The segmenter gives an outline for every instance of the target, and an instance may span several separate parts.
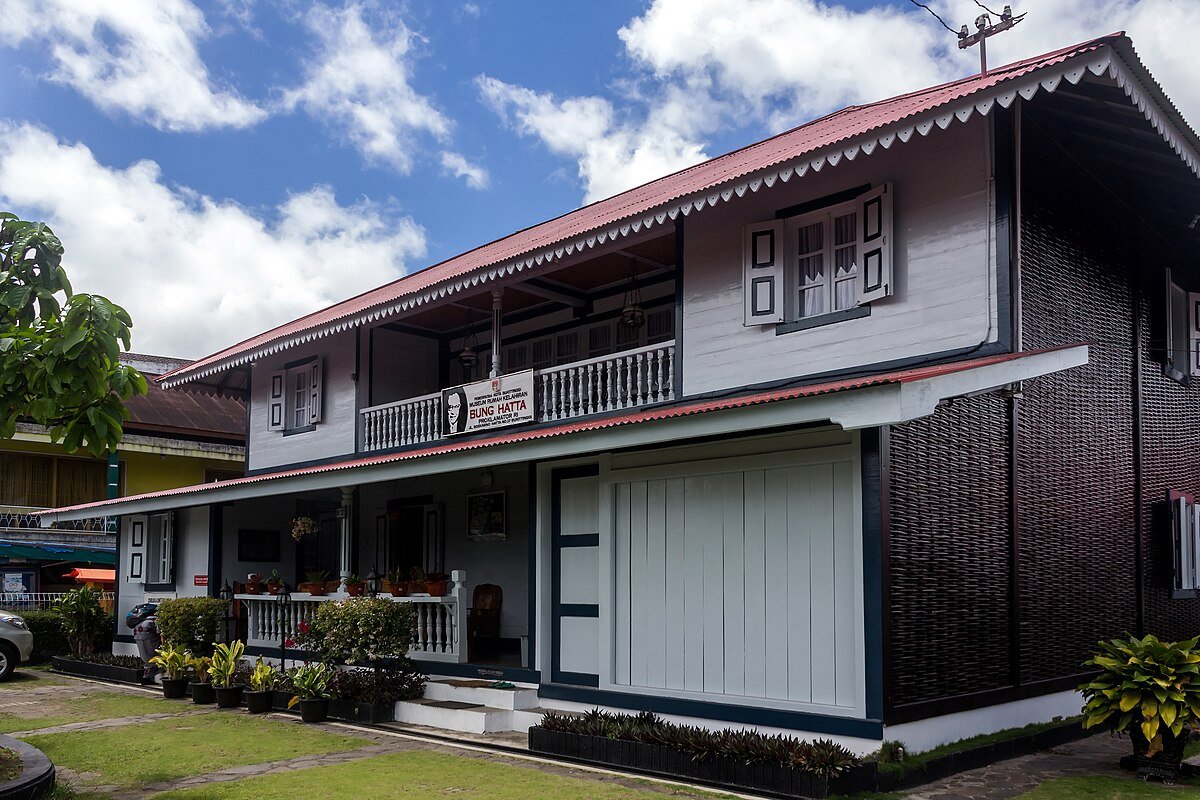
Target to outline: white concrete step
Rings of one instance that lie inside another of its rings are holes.
[[[536,685],[528,684],[514,684],[512,688],[494,688],[491,681],[475,680],[438,679],[427,682],[425,688],[424,699],[439,701],[457,701],[510,710],[536,707],[539,701]]]
[[[512,714],[512,729],[519,732],[527,733],[529,728],[539,724],[544,713],[555,710],[538,707],[514,710]],[[565,713],[556,711],[555,713]]]
[[[397,702],[395,708],[395,720],[402,723],[480,734],[513,730],[513,710],[454,700],[425,699]]]

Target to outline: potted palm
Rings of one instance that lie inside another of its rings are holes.
[[[244,696],[249,713],[254,714],[265,713],[271,709],[273,690],[278,680],[279,674],[274,667],[264,662],[260,655],[255,666],[249,676],[249,690],[245,691]]]
[[[189,661],[189,665],[193,672],[195,680],[191,681],[188,685],[191,691],[193,704],[210,704],[215,702],[215,694],[213,686],[209,681],[210,675],[208,671],[212,660],[208,657],[199,657],[193,656]]]
[[[328,712],[332,671],[327,665],[319,662],[305,664],[293,670],[290,677],[296,694],[291,699],[288,704],[289,710],[299,704],[302,721],[306,723],[316,723],[326,719]]]
[[[1099,643],[1099,651],[1083,665],[1100,671],[1096,678],[1078,687],[1085,699],[1085,728],[1104,726],[1131,736],[1137,770],[1141,775],[1174,778],[1180,773],[1183,751],[1192,731],[1200,725],[1200,652],[1197,648],[1200,637],[1178,642],[1163,642],[1150,634],[1141,639],[1133,638]]]
[[[215,646],[208,671],[214,685],[217,704],[219,708],[234,708],[240,706],[242,694],[244,687],[234,683],[237,668],[245,649],[244,645],[240,640],[229,643],[222,643]]]
[[[301,582],[297,587],[299,591],[308,593],[314,596],[325,596],[327,593],[327,587],[328,573],[324,571],[316,570],[305,572],[305,581]]]
[[[408,585],[405,573],[401,568],[394,568],[388,571],[385,583],[385,588],[393,597],[402,597],[408,595]]]
[[[164,699],[177,699],[185,697],[189,679],[187,675],[191,655],[185,648],[175,645],[166,645],[158,649],[155,656],[150,659],[150,664],[160,668],[165,672],[162,682]]]

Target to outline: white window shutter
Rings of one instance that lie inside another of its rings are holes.
[[[270,378],[268,408],[268,431],[283,431],[285,427],[285,406],[286,372],[282,371],[271,372]]]
[[[318,358],[309,368],[309,384],[310,388],[309,419],[311,425],[321,422],[322,375],[321,362]]]
[[[1189,311],[1189,333],[1188,337],[1189,347],[1190,375],[1200,375],[1200,293],[1188,293]]]
[[[784,240],[784,221],[776,220],[747,226],[744,232],[743,288],[744,298],[744,326],[753,326],[778,323],[784,321],[784,267],[786,259]]]
[[[126,577],[129,582],[142,583],[146,582],[146,555],[147,551],[148,519],[143,515],[128,516],[129,524],[129,546],[124,558]]]
[[[173,557],[174,553],[173,540],[173,513],[164,514],[160,532],[162,552],[160,582],[165,583],[171,582],[173,578]]]
[[[860,218],[858,248],[860,287],[858,302],[862,304],[891,295],[894,291],[892,245],[893,240],[892,225],[892,195],[891,184],[885,183],[859,196],[859,214]]]

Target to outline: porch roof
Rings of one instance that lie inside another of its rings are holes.
[[[987,116],[996,105],[1006,109],[1019,97],[1030,100],[1040,91],[1053,92],[1064,82],[1074,86],[1089,73],[1114,81],[1185,163],[1200,175],[1200,141],[1139,59],[1130,40],[1122,33],[1116,33],[975,75],[871,104],[848,107],[809,123],[515,233],[355,297],[277,327],[173,371],[159,379],[165,387],[203,380],[268,354],[393,315],[522,271],[537,272],[591,249],[659,226],[665,230],[676,219],[729,201],[875,152],[969,119],[976,113]]]
[[[388,454],[305,467],[79,505],[39,512],[41,524],[125,513],[141,513],[303,491],[311,491],[531,460],[558,458],[674,442],[704,436],[739,434],[752,435],[814,422],[829,422],[850,430],[898,423],[930,415],[943,400],[986,391],[1088,363],[1088,345],[1072,344],[1049,349],[1003,354],[726,397],[702,399],[488,435],[430,446],[423,445]]]

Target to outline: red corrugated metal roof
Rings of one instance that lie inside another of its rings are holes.
[[[513,234],[327,308],[265,332],[170,373],[169,377],[184,378],[284,339],[314,331],[488,267],[556,245],[663,208],[666,204],[721,187],[731,182],[871,132],[881,130],[933,109],[956,105],[969,96],[1021,78],[1036,71],[1111,45],[1131,46],[1124,33],[1117,33],[991,70],[987,76],[976,75],[870,104],[850,107],[765,140],[683,170]]]
[[[44,513],[83,510],[100,510],[109,505],[154,498],[196,494],[229,487],[420,459],[449,453],[474,450],[585,432],[815,396],[874,386],[910,383],[940,376],[1079,346],[1073,344],[1041,350],[1003,354],[885,373],[717,399],[689,402],[671,406],[641,410],[611,416],[587,418],[557,425],[501,434],[484,438],[450,442],[391,454],[359,458],[331,464],[265,473],[243,478],[178,488],[50,510]]]
[[[152,380],[148,380],[147,395],[129,398],[125,403],[131,415],[124,425],[125,432],[134,433],[180,435],[244,444],[246,437],[246,424],[245,405],[242,400],[225,396],[198,393],[184,390],[165,390]]]

